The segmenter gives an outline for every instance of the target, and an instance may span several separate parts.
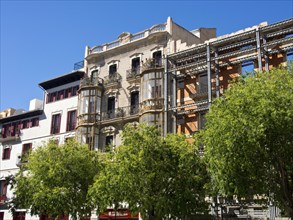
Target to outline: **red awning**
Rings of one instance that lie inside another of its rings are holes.
[[[133,214],[128,210],[119,210],[115,212],[113,209],[108,209],[108,210],[104,212],[99,214],[99,218],[100,220],[113,219],[125,219],[138,220],[139,216],[138,213]]]

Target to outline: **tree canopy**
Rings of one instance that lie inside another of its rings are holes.
[[[279,207],[284,207],[293,218],[293,73],[284,67],[266,72],[258,72],[251,76],[239,79],[231,85],[231,88],[226,91],[223,97],[216,99],[212,105],[209,112],[206,116],[207,121],[205,130],[199,134],[200,141],[205,145],[205,156],[212,178],[212,184],[215,189],[223,195],[236,195],[243,197],[250,195],[265,195],[268,197],[272,197]]]
[[[92,208],[86,199],[89,186],[93,183],[94,176],[98,173],[99,165],[96,153],[89,150],[88,147],[72,141],[69,141],[59,147],[54,141],[50,141],[49,143],[41,147],[34,149],[29,155],[27,164],[22,167],[15,177],[14,192],[14,197],[12,203],[15,208],[22,208],[31,209],[31,214],[54,216],[63,215],[70,215],[75,218],[79,215],[89,215]]]
[[[126,203],[132,211],[139,211],[145,219],[161,219],[167,216],[172,217],[183,217],[205,211],[207,207],[204,199],[205,195],[204,186],[208,180],[208,178],[205,167],[194,146],[186,141],[185,136],[169,135],[166,138],[162,137],[159,131],[155,126],[137,125],[128,125],[123,131],[123,144],[116,149],[109,157],[100,175],[96,179],[94,184],[90,191],[91,198],[98,204],[100,212],[109,205],[115,204],[117,209],[121,204]]]

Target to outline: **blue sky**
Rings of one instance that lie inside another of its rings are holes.
[[[155,24],[166,22],[168,16],[171,16],[176,23],[190,30],[202,27],[216,27],[218,36],[258,24],[264,21],[272,23],[293,17],[293,0],[265,1],[265,0],[243,1],[153,1],[26,1],[0,0],[1,6],[1,19],[0,90],[0,111],[10,107],[18,109],[20,108],[28,110],[30,100],[36,98],[43,99],[43,91],[38,87],[38,83],[72,71],[74,63],[83,60],[86,45],[92,46],[114,41],[123,32],[136,33],[150,27]]]

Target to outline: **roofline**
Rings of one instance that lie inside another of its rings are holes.
[[[283,25],[293,23],[293,18],[289,18],[275,23],[264,25],[266,26],[257,25],[242,30],[238,30],[243,32],[236,33],[238,32],[233,32],[229,34],[217,37],[209,40],[201,44],[199,44],[194,47],[184,50],[168,55],[168,58],[172,60],[177,58],[175,57],[186,54],[195,50],[199,50],[205,48],[207,44],[209,44],[213,46],[218,46],[219,44],[228,42],[231,40],[239,38],[241,36],[254,33],[258,27],[260,31],[267,31],[271,29],[278,28]]]
[[[84,75],[86,73],[83,71],[78,70],[70,73],[65,74],[42,82],[38,84],[43,90],[45,90],[56,87],[61,85],[80,80]],[[57,84],[56,86],[53,84]],[[67,78],[67,82],[66,80]],[[59,83],[60,85],[58,85]],[[66,83],[63,83],[64,82]]]
[[[0,123],[4,123],[17,120],[25,118],[28,118],[34,116],[40,115],[44,112],[43,111],[42,109],[35,109],[37,110],[33,110],[25,112],[20,114],[14,115],[0,119]]]

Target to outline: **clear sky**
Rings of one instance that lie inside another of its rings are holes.
[[[154,25],[166,22],[169,15],[178,24],[189,30],[205,27],[216,27],[218,36],[226,34],[267,21],[273,23],[293,17],[293,0],[273,0],[267,1],[263,0],[245,1],[236,0],[224,1],[107,1],[28,1],[0,0],[1,6],[1,18],[0,91],[0,111],[10,107],[28,110],[30,100],[35,98],[43,99],[43,90],[38,87],[38,83],[71,72],[75,63],[83,59],[86,45],[90,46],[99,45],[114,41],[123,32],[137,33]]]

